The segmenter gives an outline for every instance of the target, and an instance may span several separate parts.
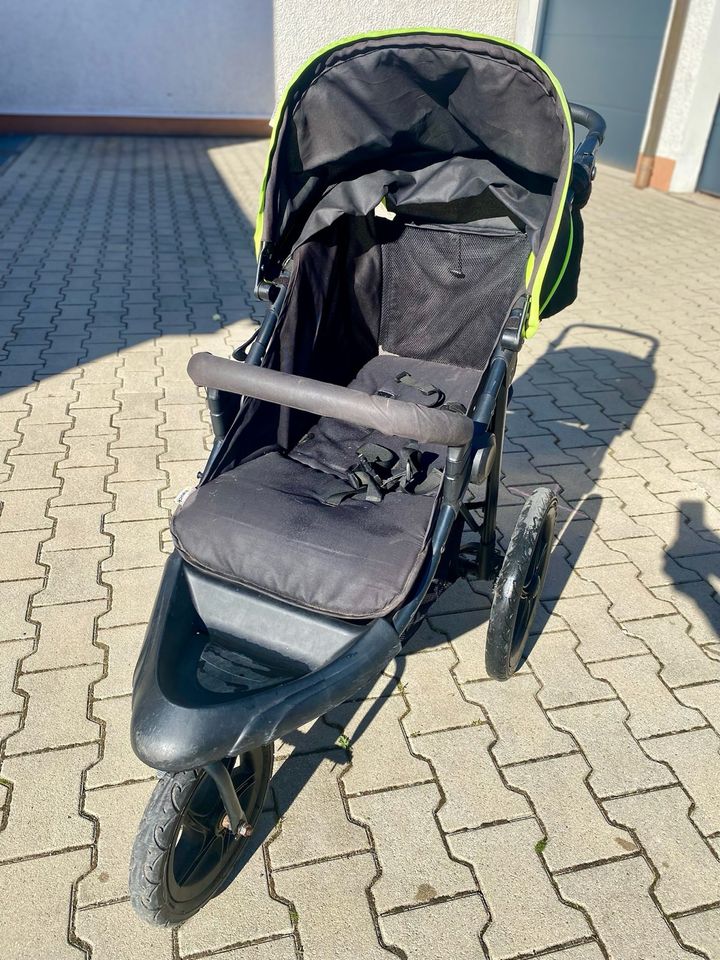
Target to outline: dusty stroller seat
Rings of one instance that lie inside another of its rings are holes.
[[[311,609],[350,619],[367,619],[388,613],[405,596],[423,562],[439,486],[426,481],[442,469],[447,448],[439,445],[417,446],[424,483],[412,494],[399,483],[380,495],[361,489],[355,493],[351,475],[360,458],[358,451],[376,448],[393,453],[401,467],[407,460],[407,442],[324,416],[287,455],[274,451],[233,468],[195,490],[173,517],[172,530],[177,547],[191,565]],[[482,371],[385,354],[368,361],[350,386],[355,389],[453,409],[458,404],[467,407],[478,386]]]

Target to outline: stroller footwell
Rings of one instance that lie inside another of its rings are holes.
[[[271,452],[227,471],[194,490],[174,516],[171,528],[177,547],[187,561],[201,570],[328,615],[364,621],[390,613],[403,599],[415,580],[425,556],[446,448],[437,445],[417,445],[330,418],[322,418],[289,453]],[[430,406],[468,407],[483,372],[451,365],[384,354],[371,359],[349,386],[370,394],[380,393]],[[364,477],[367,486],[356,491],[359,477]],[[416,479],[405,482],[415,468],[419,471]],[[388,463],[372,463],[373,455]]]
[[[171,771],[188,770],[262,746],[326,712],[375,679],[400,648],[400,638],[388,620],[380,619],[364,625],[335,620],[257,594],[253,591],[203,574],[187,564],[177,551],[168,558],[134,678],[131,733],[134,752],[152,768]]]

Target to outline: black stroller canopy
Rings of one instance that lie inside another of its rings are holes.
[[[278,265],[299,245],[345,214],[367,215],[383,200],[391,211],[416,219],[446,223],[466,223],[494,216],[509,217],[527,232],[534,255],[530,281],[541,281],[566,195],[572,154],[572,127],[565,98],[555,78],[539,60],[514,45],[485,36],[416,32],[356,38],[321,52],[297,75],[280,107],[265,180],[257,233]]]

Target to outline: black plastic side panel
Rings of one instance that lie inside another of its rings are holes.
[[[348,647],[363,628],[350,622],[332,619],[285,603],[257,592],[208,575],[185,563],[184,571],[194,608],[208,632],[230,648],[262,659],[276,654],[307,669],[315,669]]]
[[[199,682],[197,671],[210,636],[194,606],[185,563],[177,552],[168,559],[134,677],[131,734],[133,748],[138,757],[153,768],[174,771],[189,769],[262,745],[323,714],[375,678],[400,649],[399,636],[388,621],[381,619],[361,628],[353,640],[338,651],[337,646],[326,662],[304,670],[297,661],[287,662],[278,650],[270,651],[269,660],[277,659],[276,682],[266,682],[262,687],[213,692]],[[287,606],[278,617],[297,616],[299,629],[308,629],[303,624],[306,614]],[[231,587],[230,595],[239,606],[244,599]],[[256,661],[268,675],[268,658]],[[272,632],[272,616],[267,612],[268,637]],[[245,648],[260,653],[261,647],[257,644]],[[327,618],[328,631],[335,622]],[[236,615],[239,623],[242,615],[239,608]]]

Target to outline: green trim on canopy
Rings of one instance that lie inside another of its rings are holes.
[[[545,239],[543,255],[538,262],[532,253],[528,261],[528,274],[526,283],[528,287],[529,307],[524,333],[525,338],[534,335],[539,326],[541,309],[540,299],[542,287],[559,229],[572,172],[572,155],[574,147],[574,127],[566,97],[558,79],[544,61],[519,44],[490,35],[473,32],[438,28],[420,27],[381,31],[372,31],[343,38],[319,49],[295,72],[278,103],[271,120],[272,132],[261,187],[254,239],[255,253],[259,256],[262,238],[266,191],[280,126],[280,122],[291,93],[306,70],[314,63],[328,53],[361,40],[414,35],[437,35],[481,40],[497,44],[521,53],[541,68],[553,85],[562,108],[568,134],[570,161],[567,165],[565,181],[562,187],[562,202],[558,204],[555,218]]]

